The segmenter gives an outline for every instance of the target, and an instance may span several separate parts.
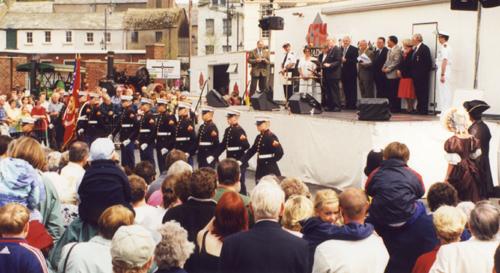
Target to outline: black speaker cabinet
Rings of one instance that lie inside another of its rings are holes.
[[[275,109],[279,109],[279,105],[273,102],[272,97],[271,98],[272,94],[271,92],[257,92],[250,98],[251,100],[251,104],[254,109],[260,111],[271,111]]]
[[[478,0],[451,0],[451,9],[454,10],[474,11],[477,11],[478,9]]]
[[[385,98],[365,98],[359,100],[359,106],[358,119],[368,121],[385,121],[390,120],[391,116],[392,116],[390,110],[389,100]]]
[[[480,0],[481,3],[484,8],[488,8],[500,6],[500,0]]]
[[[272,30],[283,30],[284,28],[284,18],[282,17],[274,16],[270,16],[272,17],[268,17],[269,23],[269,29]]]
[[[207,102],[208,105],[212,107],[219,107],[217,108],[229,107],[229,105],[228,103],[218,91],[212,89],[212,90],[209,91],[206,96]]]
[[[319,102],[312,96],[310,94],[304,93],[294,93],[290,98],[288,101],[290,109],[291,112],[297,114],[321,114],[322,112],[321,106]]]

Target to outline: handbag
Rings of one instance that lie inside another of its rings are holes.
[[[63,269],[63,271],[61,272],[66,273],[66,270],[69,257],[71,253],[74,248],[78,243],[76,243],[72,245],[69,250],[65,258]]]

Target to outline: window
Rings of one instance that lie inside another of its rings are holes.
[[[224,53],[231,52],[231,45],[226,45],[222,46],[223,50]]]
[[[138,43],[139,39],[139,35],[137,31],[133,31],[131,34],[131,42],[134,43]]]
[[[206,35],[211,36],[213,36],[215,32],[214,23],[214,19],[206,19]]]
[[[221,6],[226,6],[226,1],[228,0],[221,0],[220,3]]]
[[[269,38],[270,34],[270,31],[268,30],[261,30],[261,38]]]
[[[212,5],[218,5],[218,0],[212,0]]]
[[[157,32],[155,32],[155,39],[156,43],[159,43],[163,41],[163,32],[159,31]]]
[[[232,23],[231,19],[227,20],[229,19],[223,19],[223,34],[229,36],[233,35],[232,34]]]
[[[214,46],[212,45],[206,45],[205,48],[205,54],[207,55],[214,54]]]
[[[107,32],[106,31],[105,37],[106,35],[106,42],[109,43],[111,42],[111,33]]]
[[[63,64],[68,65],[74,66],[76,62],[75,59],[65,59],[63,62]]]
[[[156,0],[156,8],[162,8],[162,0]]]
[[[45,31],[45,43],[50,43],[51,41],[51,32],[49,31]]]
[[[87,43],[93,43],[94,41],[94,33],[90,32],[87,32],[86,35],[86,39]]]
[[[66,31],[66,43],[71,43],[72,41],[72,32],[70,31]]]
[[[32,44],[33,42],[33,33],[31,32],[26,32],[26,43],[28,44]]]

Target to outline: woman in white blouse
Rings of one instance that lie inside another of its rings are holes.
[[[321,101],[321,96],[320,89],[318,84],[314,78],[314,72],[317,68],[316,62],[315,64],[316,59],[311,56],[311,50],[307,45],[303,51],[304,56],[300,59],[299,63],[298,68],[300,75],[300,82],[299,93],[307,93],[311,95],[319,102]]]

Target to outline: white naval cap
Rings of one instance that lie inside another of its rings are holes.
[[[156,103],[159,104],[168,104],[167,100],[160,98],[156,100]]]
[[[216,110],[212,107],[208,106],[203,106],[201,110],[203,114],[210,112],[212,112],[212,113]]]
[[[21,122],[24,124],[34,124],[36,120],[34,118],[30,117],[25,117],[21,119]]]
[[[229,117],[236,116],[240,116],[241,114],[241,112],[237,110],[229,109],[231,110],[227,110],[226,112],[226,116]]]
[[[182,101],[178,103],[178,108],[184,108],[191,109],[191,104],[187,102],[182,102]]]
[[[255,116],[256,124],[256,125],[260,125],[261,123],[268,122],[271,120],[271,117],[266,115],[258,115],[260,116]]]
[[[133,97],[128,95],[122,95],[121,98],[122,101],[132,101],[133,99]]]
[[[443,36],[450,37],[449,33],[447,31],[439,30],[438,34],[441,36]]]
[[[100,96],[98,93],[94,92],[90,92],[89,95],[91,98],[99,98]]]
[[[141,98],[141,104],[152,104],[152,100],[151,100],[147,98]]]
[[[88,92],[84,91],[80,91],[78,94],[80,96],[88,96]]]

